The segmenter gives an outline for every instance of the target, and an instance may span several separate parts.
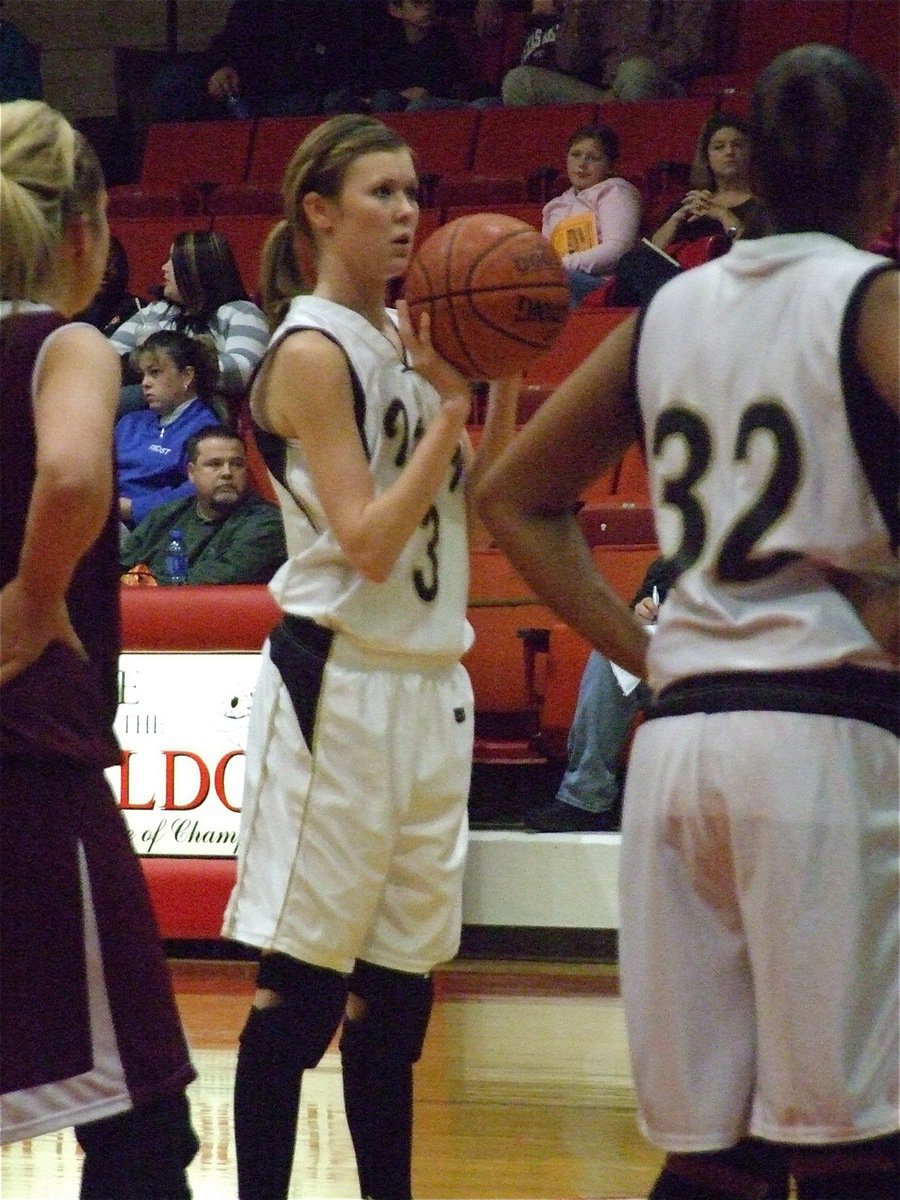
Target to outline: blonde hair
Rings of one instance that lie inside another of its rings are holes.
[[[59,286],[60,260],[56,254],[68,226],[80,216],[97,222],[104,185],[102,169],[92,148],[62,115],[40,101],[20,100],[0,105],[0,241],[3,251],[0,263],[0,294],[4,299],[41,301],[52,296]]]
[[[270,329],[274,331],[284,318],[292,298],[309,290],[312,282],[312,274],[307,278],[298,261],[298,248],[295,244],[295,235],[288,221],[282,219],[272,228],[263,245],[260,261],[259,298],[260,304]]]
[[[342,114],[321,122],[297,147],[286,169],[282,186],[284,217],[272,230],[263,248],[259,288],[262,307],[270,321],[277,325],[283,317],[291,299],[307,289],[314,273],[315,242],[303,205],[304,196],[314,192],[328,199],[336,199],[340,194],[347,171],[356,159],[366,154],[382,151],[409,150],[409,146],[400,135],[376,119],[360,114]]]

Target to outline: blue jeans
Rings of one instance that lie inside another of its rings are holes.
[[[595,275],[579,269],[573,270],[566,269],[566,274],[569,286],[570,298],[570,309],[575,310],[584,299],[588,295],[602,287],[607,283],[609,276],[605,275]]]
[[[567,764],[556,798],[577,808],[596,813],[613,811],[621,795],[621,754],[635,714],[645,707],[649,698],[648,688],[642,683],[625,696],[607,659],[596,651],[592,651],[584,667],[575,713],[569,735]]]

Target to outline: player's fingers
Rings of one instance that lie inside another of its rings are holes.
[[[407,301],[400,298],[396,304],[396,308],[398,316],[398,331],[405,347],[410,351],[415,348],[416,338],[416,331],[413,325]]]

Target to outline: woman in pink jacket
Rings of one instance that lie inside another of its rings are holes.
[[[569,279],[572,307],[576,308],[584,297],[607,282],[622,255],[637,243],[642,213],[642,199],[639,190],[627,180],[613,175],[613,167],[618,155],[618,138],[614,131],[600,123],[581,126],[571,135],[567,148],[566,172],[571,185],[563,194],[549,201],[543,210],[542,231],[559,254]]]

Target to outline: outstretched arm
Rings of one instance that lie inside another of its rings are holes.
[[[626,396],[636,318],[622,323],[555,392],[530,421],[477,488],[476,499],[481,516],[498,543],[540,597],[598,650],[636,675],[644,676],[648,633],[629,607],[615,595],[598,573],[573,511],[584,487],[614,465],[637,436],[636,420]]]

